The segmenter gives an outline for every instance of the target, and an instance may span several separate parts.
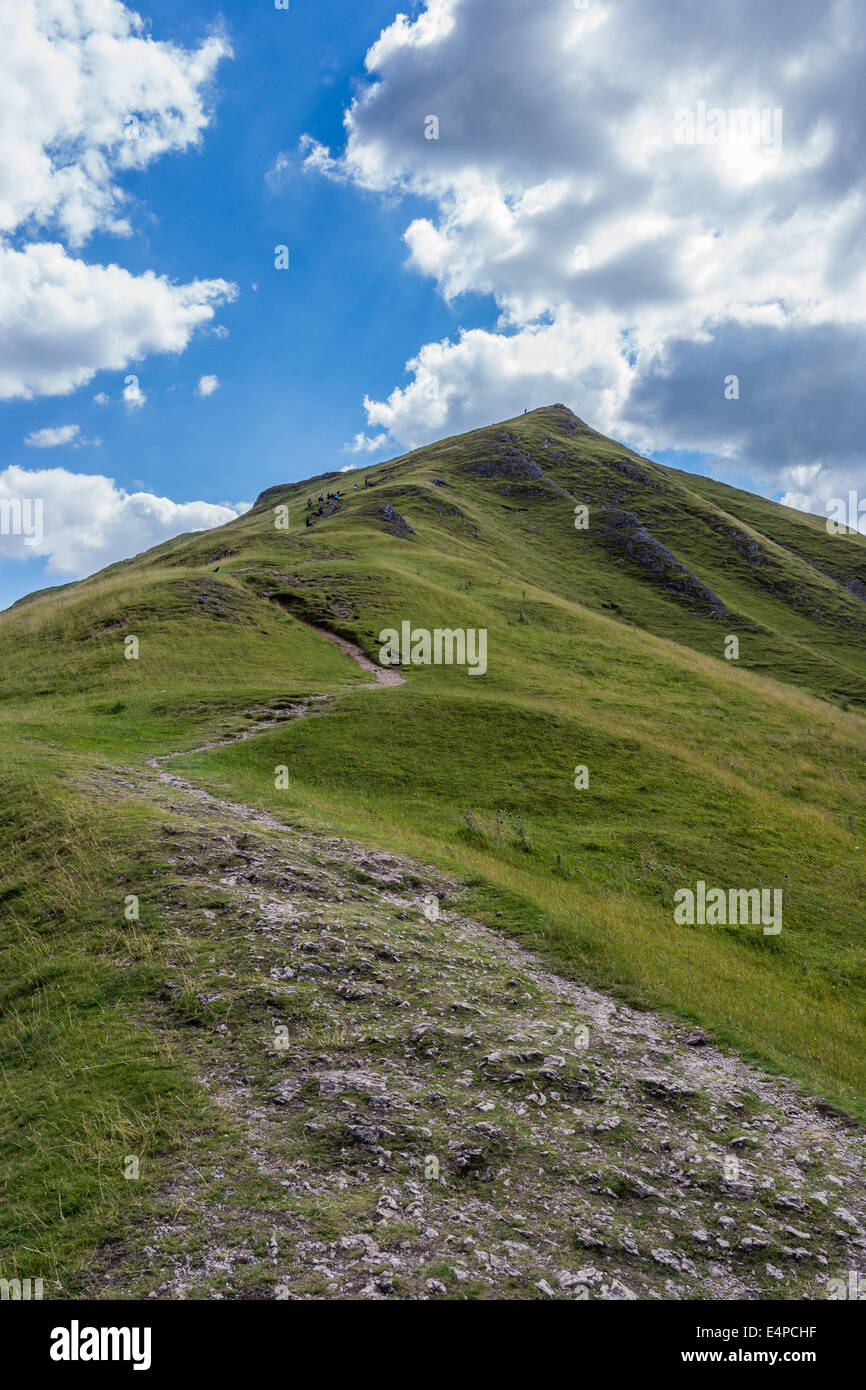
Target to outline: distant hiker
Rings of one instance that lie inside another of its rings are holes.
[[[312,506],[312,498],[308,496],[306,504],[309,510]]]
[[[318,502],[321,503],[325,500],[324,499],[323,494],[319,494],[318,498]]]
[[[306,521],[306,527],[310,527],[312,523],[312,516],[307,514]]]
[[[356,491],[358,490],[358,486],[356,482],[354,485],[354,490]]]

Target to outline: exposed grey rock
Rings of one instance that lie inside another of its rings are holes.
[[[464,466],[464,471],[488,479],[535,480],[542,478],[543,471],[539,464],[519,449],[500,444],[495,447],[493,452],[471,461]]]
[[[319,1093],[326,1097],[334,1097],[349,1091],[369,1096],[382,1089],[384,1084],[381,1078],[370,1072],[360,1069],[336,1070],[323,1072],[319,1077]]]
[[[696,1093],[693,1089],[672,1078],[661,1075],[647,1075],[639,1078],[639,1083],[645,1091],[661,1100],[679,1102],[694,1098]]]
[[[391,1297],[800,1299],[825,1296],[828,1278],[862,1267],[866,1213],[864,1134],[806,1098],[799,1088],[705,1042],[696,1047],[672,1019],[630,1007],[552,972],[505,935],[462,913],[459,883],[428,867],[285,824],[272,815],[212,796],[156,764],[142,772],[94,774],[95,795],[140,795],[155,807],[154,836],[171,888],[158,906],[185,959],[204,961],[195,993],[224,1007],[232,1028],[180,1028],[176,1020],[177,981],[172,976],[151,1002],[159,1025],[183,1051],[231,1142],[198,1144],[161,1156],[162,1179],[141,1245],[114,1246],[94,1259],[93,1289],[143,1297],[239,1296],[253,1288],[275,1297],[380,1300]],[[426,921],[418,903],[429,893],[442,894],[437,922]],[[567,1268],[580,1244],[601,1267]],[[724,1177],[725,1155],[738,1154],[739,1178]],[[588,1025],[589,1048],[575,1048],[575,1034]],[[249,1280],[259,1262],[262,1284]]]
[[[379,508],[368,509],[368,514],[377,515],[385,522],[385,529],[391,534],[400,538],[407,538],[415,533],[413,529],[396,509],[387,502]]]
[[[673,552],[654,537],[634,512],[615,508],[607,508],[601,512],[600,521],[602,543],[610,550],[641,565],[655,581],[675,594],[708,610],[711,616],[732,619],[722,600],[679,560]]]
[[[626,458],[606,460],[609,466],[621,472],[631,480],[659,490],[665,490],[660,482],[656,482],[652,477],[631,460]]]

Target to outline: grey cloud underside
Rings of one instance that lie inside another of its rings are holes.
[[[660,447],[713,451],[777,489],[799,485],[798,469],[819,467],[854,485],[864,465],[861,338],[866,323],[866,278],[863,267],[866,8],[846,0],[819,7],[805,1],[735,0],[724,6],[627,0],[578,12],[570,0],[535,7],[518,0],[431,0],[415,21],[386,30],[369,55],[370,82],[349,110],[347,147],[334,167],[366,187],[422,195],[430,211],[407,227],[410,268],[432,278],[458,306],[463,292],[492,294],[504,314],[499,331],[419,349],[409,380],[384,401],[368,402],[369,424],[404,443],[419,443],[557,395],[607,431]],[[675,142],[675,114],[700,102],[723,109],[759,107],[782,110],[782,149],[711,148]],[[731,372],[741,376],[740,401],[725,402],[722,381]],[[436,411],[429,406],[429,375],[435,374],[444,404]],[[425,139],[425,118],[439,120],[439,139]],[[578,245],[588,247],[588,266],[574,263]],[[535,331],[547,322],[557,327],[556,341]]]
[[[850,467],[862,462],[866,427],[866,394],[855,385],[866,380],[866,340],[861,330],[844,324],[799,328],[715,324],[713,341],[705,344],[676,339],[666,344],[664,355],[647,365],[631,392],[628,407],[634,421],[652,431],[662,422],[678,436],[684,448],[733,446],[770,485],[779,486],[781,469],[819,461],[832,468]],[[724,380],[730,373],[739,376],[739,400],[724,399]]]

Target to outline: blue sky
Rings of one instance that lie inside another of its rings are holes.
[[[695,6],[675,63],[667,20],[628,3],[583,8],[561,0],[536,10],[514,0],[431,0],[413,5],[401,24],[395,3],[295,0],[286,12],[260,0],[222,5],[144,0],[114,7],[114,37],[122,42],[85,109],[53,115],[33,137],[54,163],[43,190],[3,211],[4,184],[23,186],[36,144],[0,156],[0,252],[59,241],[65,266],[123,266],[133,287],[150,272],[176,285],[229,282],[175,352],[166,326],[156,347],[116,349],[127,311],[109,292],[90,335],[86,293],[69,310],[83,321],[59,346],[43,306],[1,315],[0,497],[47,493],[43,547],[0,534],[0,606],[44,584],[65,582],[177,532],[227,518],[207,506],[236,508],[273,483],[391,456],[419,443],[561,398],[592,424],[659,458],[814,510],[861,475],[862,407],[854,379],[862,350],[861,275],[844,248],[860,234],[856,217],[838,218],[859,188],[840,174],[834,145],[814,145],[816,120],[832,131],[839,74],[800,104],[789,75],[817,33],[809,6],[733,3],[726,11],[734,42]],[[95,136],[88,154],[72,142],[57,156],[58,131],[125,119],[110,78],[129,63],[130,87],[155,43],[173,81],[179,53],[196,54],[211,35],[224,47],[207,83],[190,79],[182,118],[193,122],[199,95],[204,109],[198,144],[184,138],[133,168],[124,167],[109,136]],[[705,88],[710,102],[784,108],[786,150],[679,149],[669,131],[676,108],[693,108]],[[784,231],[793,249],[822,219],[837,261],[808,278],[791,252],[787,281],[778,199],[795,191],[806,211]],[[96,177],[95,213],[66,212],[68,162],[90,170],[95,150],[110,166]],[[67,12],[60,0],[31,0],[37,58],[47,66],[56,36],[37,33],[40,20]],[[843,52],[858,11],[838,2],[824,30]],[[66,34],[64,53],[87,66],[97,22]],[[16,367],[30,353],[60,365],[57,379]],[[572,243],[587,240],[593,259],[582,277],[568,263]],[[130,408],[121,398],[127,375],[136,374],[146,403]],[[720,385],[730,371],[742,375],[741,400],[727,401]],[[126,219],[125,236],[111,229],[115,195]],[[431,111],[443,127],[435,142],[422,132]],[[278,244],[290,247],[290,270],[273,266]],[[755,27],[746,65],[740,20]],[[33,315],[22,349],[17,319]],[[205,396],[198,384],[211,376],[219,383]],[[707,268],[695,274],[695,247]]]
[[[129,413],[119,399],[127,371],[103,371],[72,395],[0,403],[0,459],[30,469],[47,466],[108,474],[123,489],[166,495],[177,501],[249,502],[266,486],[355,462],[343,448],[364,426],[363,397],[386,394],[421,341],[451,334],[458,325],[490,324],[496,308],[482,299],[449,308],[429,282],[403,269],[405,210],[346,186],[302,172],[297,142],[307,132],[326,142],[340,142],[343,117],[370,43],[394,16],[394,4],[297,1],[288,13],[245,1],[220,7],[235,57],[220,65],[213,121],[196,150],[167,155],[122,181],[135,200],[133,237],[96,235],[87,244],[88,261],[117,262],[137,274],[152,268],[179,281],[215,275],[237,283],[239,297],[216,315],[231,336],[198,335],[178,357],[155,354],[132,366],[148,398],[146,407]],[[185,0],[182,16],[174,3],[140,3],[137,8],[157,36],[195,47],[214,23],[213,5]],[[0,606],[46,583],[66,582],[66,574],[44,574],[45,560],[0,559]],[[74,421],[87,439],[101,438],[102,446],[35,451],[22,443],[32,431]],[[281,149],[290,153],[291,173],[275,187],[264,178]],[[194,393],[198,380],[207,373],[219,376],[219,390],[204,400]],[[274,269],[274,246],[290,246],[289,272]],[[92,404],[101,391],[112,397],[108,407]]]

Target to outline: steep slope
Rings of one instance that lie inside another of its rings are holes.
[[[553,407],[425,449],[368,472],[376,484],[376,506],[357,505],[358,516],[389,524],[379,513],[390,506],[428,542],[432,526],[441,544],[449,534],[458,557],[542,583],[550,591],[615,613],[634,625],[720,656],[729,630],[741,637],[740,664],[803,686],[825,697],[863,701],[866,649],[866,541],[858,535],[830,536],[820,521],[702,478],[692,477],[644,460],[597,434],[562,407]],[[307,484],[292,488],[271,488],[257,500],[257,508],[302,504]],[[589,512],[587,529],[575,527],[575,504],[585,504]],[[329,534],[341,534],[340,521],[330,518]]]
[[[155,1207],[133,1233],[92,1258],[82,1289],[93,1295],[181,1297],[474,1298],[824,1298],[837,1271],[856,1267],[866,1215],[864,1140],[781,1083],[708,1045],[704,1037],[545,971],[531,954],[463,912],[459,883],[403,856],[371,850],[342,837],[287,829],[273,817],[206,795],[172,770],[93,777],[94,800],[120,790],[158,806],[163,819],[154,853],[162,863],[160,907],[170,931],[174,964],[151,1008],[151,1025],[176,1038],[219,1110],[217,1129],[194,1134],[188,1155],[161,1158]]]
[[[158,829],[170,811],[147,791],[147,759],[190,750],[172,762],[173,773],[274,821],[414,855],[470,887],[461,911],[532,946],[558,971],[701,1024],[718,1041],[802,1081],[854,1115],[866,1114],[866,945],[862,912],[866,669],[866,550],[860,536],[829,537],[821,521],[640,458],[556,405],[365,470],[267,489],[251,512],[218,531],[179,538],[81,583],[41,594],[1,615],[6,847],[2,901],[3,1062],[21,1117],[4,1153],[21,1204],[9,1227],[11,1247],[33,1228],[59,1271],[112,1226],[122,1230],[195,1125],[211,1131],[182,1030],[202,1028],[213,1043],[223,1017],[202,1010],[207,965],[180,941]],[[452,665],[407,665],[401,687],[383,691],[316,627],[357,643],[375,662],[384,628],[485,630],[485,674]],[[755,927],[681,926],[674,920],[674,892],[702,881],[729,889],[782,889],[785,925],[778,936]],[[136,1188],[114,1167],[117,1153],[162,1156]],[[358,1042],[337,1027],[324,1050],[349,1067]],[[168,1027],[158,1008],[167,980],[184,1000]],[[336,507],[316,499],[335,489],[346,493]],[[239,729],[259,731],[241,742],[221,742]],[[139,899],[140,918],[126,918],[129,897]],[[739,658],[725,659],[730,637],[739,639]],[[419,991],[433,985],[420,963]]]

